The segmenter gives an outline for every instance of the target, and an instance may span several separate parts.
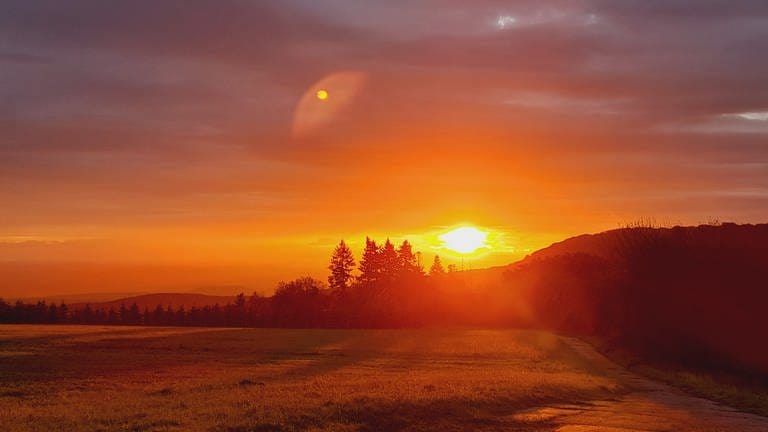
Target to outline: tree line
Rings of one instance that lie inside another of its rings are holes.
[[[266,297],[255,293],[249,296],[241,293],[230,304],[196,307],[158,305],[153,308],[141,308],[135,303],[106,308],[88,304],[76,308],[63,304],[41,302],[29,303],[21,301],[10,303],[0,299],[0,323],[131,325],[166,326],[287,327],[390,327],[413,326],[433,323],[441,286],[447,282],[449,273],[457,271],[455,266],[444,267],[439,256],[435,256],[428,272],[422,266],[419,253],[414,251],[412,244],[406,240],[396,247],[388,238],[382,245],[367,237],[361,258],[357,263],[350,247],[342,239],[333,251],[328,268],[329,272],[327,283],[310,277],[303,277],[287,282],[281,282],[272,296]]]

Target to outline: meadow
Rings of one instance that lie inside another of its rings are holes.
[[[538,331],[449,329],[433,330],[342,330],[238,329],[70,326],[0,326],[0,423],[3,431],[173,431],[243,431],[510,430],[553,430],[550,416],[524,414],[557,404],[576,404],[615,398],[625,391],[617,379],[590,365],[553,334]]]

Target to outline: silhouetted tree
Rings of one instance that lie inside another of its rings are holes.
[[[434,259],[429,272],[430,276],[441,276],[445,274],[445,270],[442,265],[439,255],[435,255]]]
[[[152,313],[151,323],[156,326],[160,326],[165,324],[165,311],[162,305],[158,304]]]
[[[173,309],[172,305],[168,305],[164,315],[163,324],[164,325],[175,325],[175,313]]]
[[[328,278],[329,287],[336,292],[345,292],[349,287],[352,277],[352,273],[355,263],[351,249],[346,244],[342,239],[334,250],[329,267],[331,273]]]
[[[141,314],[138,306],[134,301],[130,307],[127,312],[127,319],[123,324],[136,325],[141,325]]]
[[[121,303],[118,314],[119,315],[118,319],[120,324],[124,324],[123,325],[128,323],[128,311],[124,303]]]
[[[234,305],[233,310],[233,316],[229,317],[232,319],[232,323],[238,326],[244,326],[246,319],[246,309],[247,301],[245,295],[241,292],[236,296]]]
[[[7,303],[0,297],[0,323],[7,323],[12,322],[11,319],[12,309],[11,305]]]
[[[55,323],[54,324],[59,322],[59,313],[58,308],[55,303],[51,303],[49,307],[49,314],[47,320],[43,322],[51,323]]]
[[[380,280],[381,272],[381,267],[380,250],[375,241],[367,237],[366,238],[366,244],[359,265],[360,274],[357,280],[363,284],[369,284],[374,283]]]
[[[423,275],[423,270],[421,267],[416,253],[413,252],[413,248],[411,244],[408,240],[404,240],[397,250],[399,270],[403,276]]]
[[[107,322],[112,325],[119,324],[120,320],[118,314],[111,306],[107,314]]]
[[[258,293],[254,292],[249,299],[247,312],[249,325],[254,326],[263,326],[266,324],[266,320],[268,313],[269,300]]]
[[[176,311],[174,315],[174,325],[182,326],[187,325],[187,314],[184,305],[181,305]]]
[[[390,282],[399,274],[400,266],[397,252],[389,238],[387,238],[379,254],[381,265],[381,270],[380,279],[386,282]]]
[[[302,277],[286,283],[280,283],[272,299],[277,325],[285,327],[307,327],[317,325],[323,322],[322,312],[325,308],[324,300],[328,298],[323,295],[324,287],[322,282],[310,277]]]
[[[67,305],[62,301],[59,306],[58,311],[58,320],[61,322],[67,322],[68,319],[70,314]]]

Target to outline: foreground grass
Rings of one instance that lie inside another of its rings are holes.
[[[744,411],[768,417],[768,386],[763,382],[758,382],[749,376],[724,373],[716,373],[699,370],[691,370],[667,364],[661,364],[648,361],[626,351],[610,346],[599,339],[591,338],[588,342],[612,360],[631,371],[636,373],[681,389],[690,394],[715,401]]]
[[[466,430],[551,430],[545,421],[521,421],[515,413],[560,402],[575,402],[609,398],[621,390],[612,379],[590,369],[550,333],[498,330],[301,330],[102,327],[80,326],[0,326],[0,424],[4,431],[111,430],[291,431]]]

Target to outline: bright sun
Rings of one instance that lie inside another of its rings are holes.
[[[317,91],[316,94],[317,99],[321,100],[325,100],[328,99],[329,94],[327,90],[323,89],[321,89]]]
[[[484,246],[486,246],[486,240],[488,233],[473,227],[460,227],[443,234],[438,237],[444,244],[445,247],[456,252],[463,253],[471,253]]]

